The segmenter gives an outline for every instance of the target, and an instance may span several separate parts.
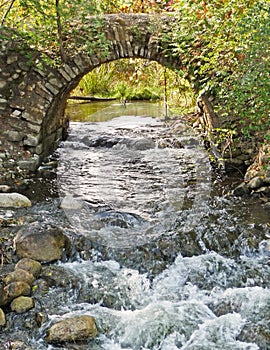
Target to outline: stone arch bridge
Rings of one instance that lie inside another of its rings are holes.
[[[181,67],[181,61],[170,54],[169,43],[162,39],[170,34],[173,18],[169,16],[162,17],[142,15],[105,15],[100,18],[99,32],[103,33],[105,49],[97,48],[90,53],[85,50],[83,44],[77,43],[73,45],[74,49],[65,62],[57,67],[52,67],[44,62],[38,52],[28,49],[36,58],[29,63],[29,52],[20,49],[20,40],[10,40],[0,34],[0,120],[1,124],[0,139],[0,174],[5,172],[5,177],[12,176],[16,173],[22,173],[36,170],[39,165],[57,146],[67,127],[67,120],[65,114],[66,102],[70,93],[77,85],[83,76],[96,67],[106,62],[124,58],[142,58],[156,61],[165,66],[176,69]],[[92,31],[84,31],[84,43],[93,41]],[[7,179],[2,177],[2,181]]]

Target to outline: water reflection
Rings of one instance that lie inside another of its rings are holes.
[[[162,105],[158,103],[146,102],[137,102],[127,103],[124,108],[122,103],[115,101],[116,102],[108,101],[99,101],[101,102],[78,103],[70,103],[67,108],[66,112],[69,116],[71,121],[76,122],[102,122],[110,120],[120,115],[131,116],[150,116],[156,118],[160,118],[163,112]]]

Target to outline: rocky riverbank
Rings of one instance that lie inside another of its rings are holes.
[[[118,329],[118,325],[106,323],[105,317],[97,319],[97,314],[71,315],[69,308],[85,305],[100,305],[108,310],[120,312],[124,306],[130,311],[137,307],[139,302],[131,292],[139,286],[132,286],[132,277],[129,284],[121,282],[121,278],[137,273],[140,278],[144,278],[151,283],[156,277],[161,278],[168,267],[173,268],[177,256],[192,257],[204,260],[208,252],[216,252],[229,258],[232,265],[233,258],[240,257],[245,251],[263,259],[261,265],[263,273],[258,273],[258,266],[248,259],[241,265],[241,282],[237,276],[237,287],[256,286],[265,289],[268,275],[264,257],[269,255],[269,240],[260,216],[257,230],[254,224],[251,228],[238,217],[228,221],[228,214],[232,208],[232,201],[225,216],[224,209],[234,198],[228,194],[225,198],[216,198],[211,206],[204,211],[204,207],[196,207],[196,211],[192,210],[192,197],[186,198],[183,209],[174,222],[170,224],[170,232],[164,232],[154,240],[136,248],[115,249],[98,243],[94,240],[81,234],[77,235],[75,227],[71,228],[69,223],[64,217],[65,205],[70,210],[77,210],[78,200],[59,200],[57,194],[53,200],[44,194],[43,204],[39,206],[37,198],[44,189],[46,180],[53,183],[54,167],[47,164],[40,169],[40,173],[45,177],[37,182],[26,181],[16,188],[31,199],[32,207],[14,204],[15,208],[3,207],[1,238],[1,256],[2,264],[0,280],[0,295],[1,305],[0,318],[2,337],[2,347],[14,350],[36,350],[29,341],[30,337],[38,341],[42,341],[43,349],[53,344],[72,349],[86,350],[93,345],[93,349],[100,349],[94,342],[99,333],[105,337]],[[176,137],[176,133],[186,133],[184,124],[176,121],[168,133],[159,139],[159,147],[181,149],[184,144]],[[196,275],[187,277],[187,284],[205,288],[214,288],[217,281],[211,280],[213,271],[207,269],[202,271],[203,281]],[[188,195],[194,193],[197,177],[192,177],[193,163],[184,165],[182,175],[189,174],[188,180],[184,185],[189,189]],[[225,280],[230,279],[236,266],[240,275],[240,267],[235,263],[231,271],[228,264],[221,261],[221,274],[227,273]],[[42,267],[38,273],[24,267],[25,260]],[[227,312],[225,306],[212,304],[212,310],[218,315]],[[111,212],[108,221],[119,224],[117,211]],[[262,344],[268,342],[263,329],[256,336]],[[139,133],[136,146],[145,149],[145,141]],[[189,135],[185,140],[187,148],[198,141]],[[66,267],[78,262],[79,268],[73,272]],[[102,139],[95,138],[97,145],[101,139],[104,147],[109,147],[103,134]],[[14,193],[15,188],[2,187],[4,193]],[[79,202],[79,209],[90,204],[87,200]],[[191,225],[192,214],[196,216],[197,225]],[[240,305],[234,306],[229,311],[238,311]],[[92,271],[87,264],[96,264]],[[139,316],[135,321],[139,323],[143,320]],[[212,229],[219,228],[211,235]],[[129,222],[123,222],[127,228]],[[70,307],[65,309],[67,301]],[[122,265],[126,270],[122,273]],[[25,204],[29,203],[26,197]],[[84,265],[87,271],[82,270]],[[206,275],[210,278],[205,280]]]
[[[270,207],[270,144],[265,138],[265,131],[255,131],[253,135],[248,137],[242,134],[239,120],[235,119],[229,121],[220,117],[214,113],[213,103],[212,99],[203,95],[198,98],[195,112],[191,117],[191,121],[193,126],[204,139],[210,156],[216,166],[224,167],[225,172],[237,171],[240,182],[242,179],[242,183],[234,189],[233,194],[237,196],[252,196],[261,199],[262,203],[266,206]]]

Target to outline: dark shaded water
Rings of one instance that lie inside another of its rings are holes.
[[[153,117],[161,116],[161,110],[155,105],[145,103],[129,104],[125,110],[121,105],[106,104],[102,110],[93,115],[86,113],[86,105],[68,110],[79,122],[72,123],[69,137],[60,150],[57,177],[51,192],[46,188],[45,193],[28,212],[29,219],[60,226],[79,241],[77,258],[65,263],[58,264],[73,288],[52,288],[42,299],[49,319],[39,331],[29,337],[29,342],[34,348],[41,349],[150,350],[269,349],[270,345],[270,294],[269,287],[270,273],[269,256],[265,248],[270,238],[269,225],[269,213],[253,200],[232,197],[230,192],[234,179],[217,177],[213,173],[206,153],[199,138],[184,122],[176,121],[173,127]],[[47,327],[57,320],[80,314],[89,314],[96,318],[99,334],[98,338],[85,345],[62,347],[48,346],[44,339]],[[30,187],[34,198],[40,190],[40,184]],[[62,209],[58,208],[59,200],[55,193],[56,188],[62,203]],[[79,116],[82,107],[84,116]]]

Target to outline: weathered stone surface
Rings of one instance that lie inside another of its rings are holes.
[[[250,191],[246,183],[244,182],[241,183],[241,184],[234,189],[233,194],[236,196],[241,196],[246,195],[250,193]]]
[[[262,178],[257,176],[250,180],[248,184],[247,185],[248,188],[252,190],[255,190],[259,188],[263,185],[264,182]]]
[[[108,44],[104,53],[100,48],[89,55],[89,52],[79,45],[76,56],[72,51],[73,59],[57,68],[50,67],[36,51],[32,51],[36,66],[29,65],[29,59],[23,51],[16,48],[17,43],[10,38],[9,44],[4,44],[5,50],[5,55],[0,55],[1,76],[0,83],[0,104],[1,116],[5,122],[5,131],[9,136],[7,141],[5,133],[0,134],[0,139],[5,145],[5,150],[10,153],[15,162],[10,172],[10,177],[14,177],[15,173],[19,176],[36,170],[36,162],[32,159],[23,159],[20,154],[23,146],[30,152],[32,156],[36,155],[40,156],[39,163],[45,159],[58,145],[60,139],[57,135],[57,130],[67,128],[67,117],[65,113],[66,101],[70,93],[79,82],[81,78],[95,67],[101,64],[120,57],[141,57],[147,59],[153,59],[172,67],[179,67],[178,59],[168,57],[168,53],[162,52],[161,43],[157,37],[157,33],[163,33],[163,26],[166,32],[170,31],[171,17],[162,19],[162,26],[157,28],[155,17],[144,14],[137,14],[123,15],[116,14],[112,15],[104,15],[99,28]],[[81,37],[86,36],[87,40],[91,37],[92,29],[96,34],[96,28],[91,21],[84,23],[85,32],[82,27]],[[9,165],[5,164],[7,160],[3,159],[3,165],[0,172],[4,172]],[[0,47],[3,47],[4,38],[0,36]],[[23,128],[16,123],[26,123]],[[50,135],[54,135],[54,139],[51,141]],[[72,47],[75,43],[70,43]]]
[[[20,132],[14,131],[8,131],[6,135],[8,136],[6,136],[9,141],[12,141],[16,142],[21,141],[24,135]]]
[[[6,322],[6,319],[5,314],[1,308],[0,309],[0,327],[5,326]]]
[[[38,145],[39,143],[39,141],[40,137],[38,136],[29,135],[24,139],[23,144],[25,145],[32,146],[34,147]]]
[[[31,293],[31,289],[30,285],[24,282],[18,281],[20,282],[13,282],[4,287],[4,292],[8,293],[7,294],[8,300],[10,300],[10,301],[17,297],[22,296],[29,296]]]
[[[18,161],[18,164],[21,169],[25,169],[33,172],[37,169],[40,163],[40,159],[38,155],[34,155],[34,156],[28,159],[29,160],[24,160]]]
[[[82,316],[66,319],[55,324],[49,329],[48,333],[47,342],[51,343],[71,342],[94,338],[97,334],[97,329],[94,318],[90,316],[84,315],[86,316]]]
[[[6,285],[11,283],[20,281],[25,282],[30,285],[32,285],[34,281],[34,276],[25,270],[21,269],[17,269],[7,275],[3,280],[4,281]]]
[[[37,261],[30,258],[23,258],[16,264],[15,269],[22,269],[26,271],[36,277],[37,277],[40,275],[42,268],[41,264]]]
[[[28,227],[24,227],[20,229],[15,238],[15,243],[16,253],[19,257],[24,258],[30,258],[39,261],[44,262],[48,262],[58,260],[62,258],[64,249],[66,248],[67,238],[60,229],[54,228],[40,229],[37,225],[33,225]]]
[[[23,313],[33,308],[34,308],[35,305],[33,299],[29,297],[23,296],[19,296],[21,297],[16,298],[12,301],[10,306],[12,311],[14,311],[17,313]]]
[[[26,196],[16,193],[0,193],[0,207],[29,207],[31,206],[31,202]]]

